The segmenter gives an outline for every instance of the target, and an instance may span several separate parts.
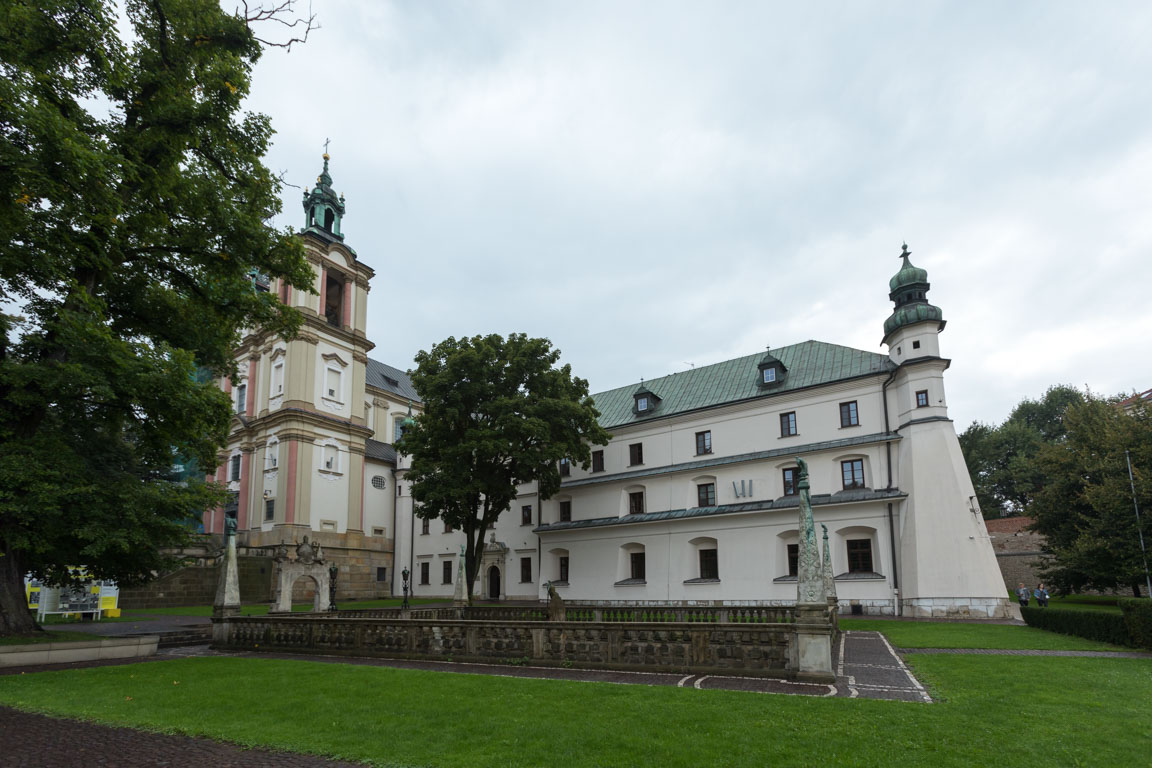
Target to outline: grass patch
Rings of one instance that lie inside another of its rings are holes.
[[[1051,596],[1047,609],[1087,611],[1097,611],[1122,613],[1116,602],[1117,597],[1111,597],[1087,595],[1071,595],[1064,597]],[[1032,600],[1029,605],[1036,606],[1036,601]]]
[[[871,766],[894,764],[940,768],[977,765],[1043,766],[1144,764],[1152,747],[1148,703],[1152,693],[1152,661],[1129,659],[938,656],[914,658],[914,668],[943,701],[932,705],[853,699],[830,699],[642,686],[519,679],[269,659],[205,658],[0,677],[0,702],[20,708],[131,726],[206,736],[238,743],[310,752],[382,765],[449,766],[563,765],[567,766]],[[1027,735],[1020,732],[1026,712]]]
[[[205,606],[186,606],[140,609],[126,609],[121,613],[133,620],[140,620],[147,616],[180,616],[211,617],[213,609],[211,605]],[[387,608],[399,608],[403,599],[397,598],[357,601],[349,601],[345,603],[338,603],[338,607],[344,610]],[[267,603],[242,606],[241,615],[252,616],[266,616],[270,607]],[[445,603],[443,599],[410,599],[409,604],[413,606],[436,603]],[[314,605],[309,602],[292,605],[293,612],[310,612]]]
[[[100,638],[100,636],[81,632],[59,631],[40,632],[0,637],[0,646],[6,646],[43,643],[89,641]]]
[[[882,632],[894,646],[902,648],[958,648],[1024,650],[1072,650],[1127,651],[1132,649],[1024,626],[951,622],[923,622],[840,618],[840,627],[846,630],[870,630]]]

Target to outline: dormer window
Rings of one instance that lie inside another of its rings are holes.
[[[634,413],[637,415],[646,415],[655,411],[660,403],[660,398],[641,383],[640,387],[634,394]]]
[[[778,386],[782,382],[787,370],[783,363],[768,351],[758,365],[757,387],[765,388]]]

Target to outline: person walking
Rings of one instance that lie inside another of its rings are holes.
[[[1021,607],[1028,607],[1031,591],[1022,583],[1020,583],[1016,593],[1019,603]]]
[[[1043,608],[1047,607],[1049,598],[1049,593],[1042,582],[1037,585],[1037,586],[1033,593],[1039,607]]]

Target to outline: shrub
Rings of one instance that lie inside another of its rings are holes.
[[[1118,601],[1128,634],[1134,645],[1145,649],[1152,650],[1152,599],[1138,598],[1119,599]]]
[[[1110,612],[1066,610],[1052,610],[1035,607],[1021,607],[1022,616],[1029,626],[1097,641],[1118,645],[1131,646],[1135,644],[1126,626],[1124,615]]]

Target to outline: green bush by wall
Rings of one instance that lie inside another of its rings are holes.
[[[1152,650],[1152,599],[1134,598],[1126,598],[1117,601],[1121,609],[1126,629],[1133,645],[1148,650]]]
[[[1036,607],[1021,607],[1022,616],[1029,626],[1056,632],[1123,646],[1132,646],[1136,645],[1126,626],[1125,615],[1099,611],[1053,610]]]

